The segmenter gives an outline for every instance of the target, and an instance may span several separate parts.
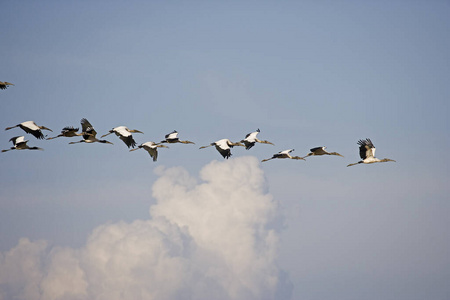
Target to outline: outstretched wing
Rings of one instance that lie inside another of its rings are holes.
[[[85,140],[91,138],[95,138],[97,133],[94,128],[87,119],[83,118],[81,121],[82,129],[83,133],[87,133],[83,135],[83,137]]]
[[[369,138],[365,139],[367,140],[360,140],[358,141],[358,145],[360,145],[359,152],[360,150],[360,156],[362,160],[364,160],[369,157],[374,157],[375,152],[375,148],[373,144]]]
[[[177,139],[178,133],[175,129],[174,131],[170,133],[165,135],[165,137],[168,141],[169,140]]]

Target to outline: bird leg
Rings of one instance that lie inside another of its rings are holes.
[[[101,138],[105,137],[113,133],[115,131],[112,130],[110,131],[106,134],[102,135]]]
[[[290,159],[301,160],[306,160],[304,158],[297,156],[293,156],[289,158],[292,158]]]

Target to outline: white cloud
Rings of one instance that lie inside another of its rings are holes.
[[[129,223],[122,222],[103,225],[95,229],[89,237],[84,247],[77,249],[55,247],[50,249],[44,241],[31,242],[23,238],[16,247],[0,256],[0,299],[5,300],[15,297],[19,299],[106,299],[111,300],[122,299],[286,299],[290,297],[292,287],[285,273],[277,267],[276,260],[279,234],[275,225],[279,219],[279,206],[265,190],[264,175],[255,157],[242,157],[222,162],[215,161],[202,168],[200,184],[182,168],[157,169],[159,177],[153,187],[153,195],[158,202],[150,208],[150,218]]]

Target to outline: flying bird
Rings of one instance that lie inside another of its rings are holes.
[[[153,159],[153,161],[157,161],[158,154],[157,149],[159,147],[168,148],[170,148],[164,145],[157,144],[151,141],[149,141],[138,146],[137,148],[129,150],[131,152],[139,149],[142,148],[148,152],[149,154]]]
[[[245,139],[240,141],[242,143],[244,143],[246,150],[248,150],[254,146],[256,142],[265,144],[269,144],[274,145],[274,144],[268,141],[264,140],[259,140],[257,137],[257,136],[260,131],[260,129],[257,129],[257,130],[246,135]]]
[[[136,143],[133,138],[131,133],[144,133],[138,130],[131,130],[124,126],[118,126],[109,131],[110,132],[100,137],[102,138],[112,133],[114,133],[126,144],[128,148],[132,147],[133,149],[136,145]]]
[[[298,160],[304,160],[304,158],[297,156],[292,156],[289,154],[295,150],[296,149],[289,149],[287,150],[281,151],[275,154],[270,158],[266,159],[264,159],[260,162],[264,162],[273,159],[284,159],[286,158]]]
[[[5,128],[5,130],[9,130],[16,127],[20,127],[22,129],[27,133],[34,135],[37,139],[44,139],[44,136],[41,130],[41,129],[46,130],[52,131],[52,130],[44,126],[39,126],[33,121],[28,121],[24,122],[14,126]]]
[[[214,146],[217,150],[223,157],[227,159],[232,155],[231,152],[231,148],[235,146],[246,146],[238,142],[234,143],[232,142],[228,139],[222,139],[218,141],[217,141],[205,146],[200,147],[199,149],[208,148],[206,147]]]
[[[309,150],[312,151],[302,158],[305,158],[311,156],[315,156],[330,155],[334,155],[343,157],[345,157],[340,154],[336,152],[329,152],[325,150],[327,148],[325,147],[316,147]]]
[[[0,80],[0,89],[3,89],[1,90],[7,89],[8,86],[13,85],[14,87],[14,84],[7,82],[1,82]]]
[[[36,147],[29,147],[27,144],[28,140],[27,139],[26,141],[24,136],[17,136],[12,138],[8,141],[12,141],[14,145],[14,146],[9,149],[2,150],[2,152],[6,152],[12,150],[26,150],[24,149],[33,150],[44,150],[44,149]]]
[[[175,129],[174,131],[166,135],[165,136],[165,140],[164,140],[159,143],[176,143],[191,144],[195,144],[194,142],[188,141],[183,141],[179,140],[178,135],[178,133]]]
[[[86,118],[81,119],[81,121],[83,138],[84,139],[77,142],[71,142],[68,144],[83,143],[92,143],[97,142],[101,143],[114,144],[106,140],[100,140],[95,137],[97,133],[94,128]]]
[[[375,151],[376,149],[372,142],[369,138],[366,138],[366,140],[359,140],[357,144],[360,145],[359,150],[360,156],[362,160],[356,163],[354,163],[347,165],[347,167],[363,163],[368,164],[380,162],[386,162],[390,161],[395,162],[395,160],[390,159],[386,158],[382,159],[379,159],[375,157]]]
[[[70,126],[71,127],[65,127],[62,129],[60,134],[54,137],[50,137],[46,139],[48,140],[55,139],[55,138],[62,137],[70,137],[81,136],[85,134],[84,132],[78,133],[76,132],[80,129],[79,128],[75,128]]]

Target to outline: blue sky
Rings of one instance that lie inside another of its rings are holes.
[[[276,265],[286,273],[292,285],[292,299],[447,299],[450,291],[446,283],[450,279],[449,238],[449,164],[440,152],[449,148],[450,44],[449,2],[443,1],[363,1],[245,1],[211,2],[105,1],[64,3],[57,1],[3,3],[0,20],[2,35],[0,80],[16,84],[0,92],[2,105],[0,125],[4,128],[29,120],[53,129],[53,137],[65,126],[79,126],[80,118],[87,118],[101,135],[119,124],[144,131],[134,135],[137,142],[159,141],[172,130],[180,131],[180,138],[195,141],[195,145],[170,145],[170,149],[160,149],[158,162],[153,163],[144,151],[130,152],[114,134],[107,137],[115,145],[67,145],[72,139],[38,140],[26,134],[30,146],[41,146],[45,151],[14,151],[0,154],[0,251],[7,253],[25,236],[32,241],[46,240],[51,247],[85,248],[87,236],[98,226],[149,219],[149,207],[165,202],[155,196],[154,184],[171,168],[181,168],[201,183],[201,173],[207,165],[223,159],[213,148],[197,149],[219,139],[241,140],[248,133],[260,128],[259,138],[273,142],[275,146],[259,144],[248,151],[239,147],[233,149],[229,167],[241,170],[231,161],[239,158],[264,173],[264,191],[279,203],[283,226],[277,231],[279,240]],[[317,145],[340,153],[346,157],[313,157],[305,161],[272,160],[256,167],[245,160],[264,159],[281,150],[295,148],[294,154],[304,156]],[[359,161],[357,140],[369,137],[375,143],[378,158],[390,157],[398,162],[346,168],[346,164]],[[0,132],[1,149],[10,148],[9,138],[25,134],[17,128]]]

